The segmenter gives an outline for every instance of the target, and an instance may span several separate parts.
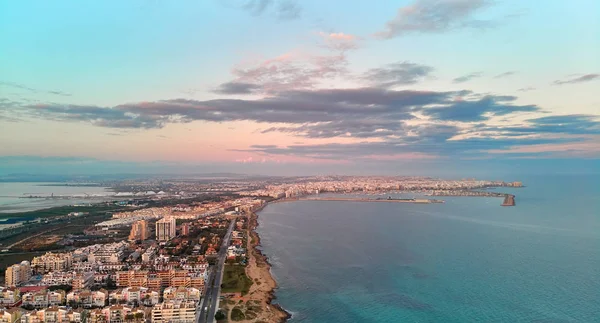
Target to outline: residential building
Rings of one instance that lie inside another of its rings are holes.
[[[73,279],[72,281],[72,285],[73,289],[83,289],[90,288],[94,283],[94,272],[84,272],[80,273],[77,273]]]
[[[83,310],[79,309],[71,309],[71,310],[67,312],[67,316],[68,322],[72,322],[79,323],[83,322],[84,317],[84,313]]]
[[[63,308],[53,306],[47,308],[34,311],[23,314],[20,321],[22,323],[64,323],[67,319],[67,310]]]
[[[102,322],[109,323],[122,323],[126,321],[126,317],[128,314],[137,315],[140,317],[142,322],[144,322],[144,311],[141,309],[132,309],[131,307],[120,305],[115,305],[104,308],[101,311],[103,318],[98,316],[91,313],[91,323],[98,323]]]
[[[65,272],[53,271],[55,272],[50,272],[42,276],[41,284],[49,286],[62,285],[71,285],[74,279],[78,274],[74,272]]]
[[[117,272],[116,277],[116,282],[117,286],[124,287],[132,286],[133,287],[147,287],[147,281],[149,273],[148,271],[142,270],[140,271],[130,270],[128,271],[121,271]]]
[[[106,263],[120,263],[124,256],[123,254],[128,245],[126,241],[122,241],[109,244],[102,244],[85,247],[86,248],[80,252],[88,252],[87,260],[92,263],[97,262],[105,264]]]
[[[94,309],[96,310],[92,310],[89,312],[89,316],[87,322],[92,323],[106,323],[107,321],[107,319],[101,309]]]
[[[133,223],[129,237],[130,242],[131,241],[138,240],[145,240],[149,238],[148,222],[145,220],[140,220],[138,221]]]
[[[85,308],[94,307],[104,307],[108,298],[109,293],[105,289],[101,289],[96,291],[84,290],[74,290],[67,294],[66,298],[68,303],[73,302]]]
[[[19,306],[21,303],[21,295],[19,289],[12,287],[4,288],[6,287],[0,287],[0,307],[10,308],[12,307]]]
[[[5,282],[6,286],[13,287],[20,285],[20,284],[28,281],[31,277],[31,267],[29,261],[24,261],[19,264],[12,265],[6,269],[5,274]]]
[[[169,322],[188,323],[194,323],[196,318],[195,319],[197,303],[193,301],[166,301],[162,303],[158,304],[153,307],[152,312],[151,323],[165,323]]]
[[[190,229],[190,224],[188,223],[183,223],[181,226],[181,235],[185,236],[189,235]]]
[[[170,240],[176,236],[176,219],[173,217],[165,217],[160,220],[156,222],[156,240],[160,242],[165,242]]]
[[[129,288],[118,289],[110,293],[110,303],[126,303],[133,304],[137,303],[149,306],[159,303],[160,293],[156,291],[143,287],[127,287]]]
[[[55,271],[68,271],[71,269],[73,262],[73,258],[71,252],[63,253],[55,253],[49,252],[41,256],[34,257],[31,264],[34,269],[39,273],[45,273]]]
[[[202,290],[197,288],[189,287],[168,287],[163,292],[163,299],[166,301],[175,300],[186,301],[188,300],[198,302],[202,294]]]
[[[20,321],[23,312],[24,311],[19,308],[12,308],[10,309],[0,310],[0,323],[14,323]]]
[[[65,292],[62,290],[49,291],[44,289],[34,292],[27,292],[22,295],[22,305],[30,305],[36,308],[41,308],[51,306],[55,306],[64,304],[65,300]]]

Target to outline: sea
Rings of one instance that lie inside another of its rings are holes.
[[[102,201],[101,197],[110,195],[115,193],[104,187],[88,186],[66,186],[65,183],[47,182],[0,182],[0,214],[5,213],[21,212],[32,211],[46,208],[76,204],[91,203],[97,203]],[[50,198],[23,198],[29,196],[36,196],[49,197],[53,194],[56,196],[76,196],[70,199]],[[86,198],[86,195],[91,196],[95,198]]]
[[[555,323],[562,322],[600,322],[600,175],[553,175],[523,177],[525,188],[500,188],[496,190],[516,194],[516,207],[501,207],[502,199],[481,197],[443,197],[445,204],[418,204],[361,202],[303,201],[270,204],[259,213],[259,233],[264,251],[272,265],[271,271],[278,283],[274,301],[293,315],[289,322],[326,322],[330,323],[369,322],[519,322]],[[411,194],[401,194],[394,197],[411,197]]]

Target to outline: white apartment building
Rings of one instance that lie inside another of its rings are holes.
[[[65,296],[64,291],[60,290],[55,291],[42,290],[35,292],[27,292],[22,295],[22,305],[31,305],[37,308],[42,308],[51,306],[55,306],[63,304],[65,300]]]
[[[156,240],[160,242],[165,242],[170,240],[176,236],[176,219],[172,217],[165,217],[160,220],[156,222]]]
[[[43,276],[41,282],[42,285],[54,286],[57,285],[71,285],[73,280],[76,275],[76,273],[72,272],[51,272],[44,275]]]
[[[202,291],[199,289],[191,287],[167,287],[163,292],[163,297],[165,301],[175,300],[182,301],[193,301],[197,302],[201,299]]]
[[[160,294],[156,291],[151,290],[145,287],[126,287],[128,288],[118,289],[110,293],[110,302],[118,301],[124,301],[128,303],[136,303],[143,304],[149,306],[154,305],[159,303]]]
[[[196,308],[197,304],[193,301],[168,301],[155,305],[152,310],[152,314],[151,323],[166,323],[170,322],[187,323],[194,323],[196,318]]]

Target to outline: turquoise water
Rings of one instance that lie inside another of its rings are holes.
[[[258,230],[265,253],[273,264],[272,271],[279,284],[275,301],[293,314],[292,322],[600,322],[600,177],[556,176],[524,179],[527,188],[503,190],[517,195],[517,207],[501,207],[499,198],[448,197],[445,204],[419,205],[395,203],[379,203],[304,201],[269,205],[260,213]]]

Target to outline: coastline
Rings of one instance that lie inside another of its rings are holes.
[[[268,204],[267,202],[263,206],[249,215],[249,230],[248,248],[250,255],[246,272],[248,277],[254,281],[246,298],[259,302],[262,310],[257,317],[250,320],[245,320],[242,322],[253,322],[260,321],[264,322],[281,323],[287,322],[290,317],[291,319],[291,314],[284,309],[278,304],[272,304],[273,300],[276,299],[275,292],[278,286],[271,272],[271,265],[268,260],[268,257],[258,248],[261,246],[260,237],[256,231],[258,224],[258,211]]]

